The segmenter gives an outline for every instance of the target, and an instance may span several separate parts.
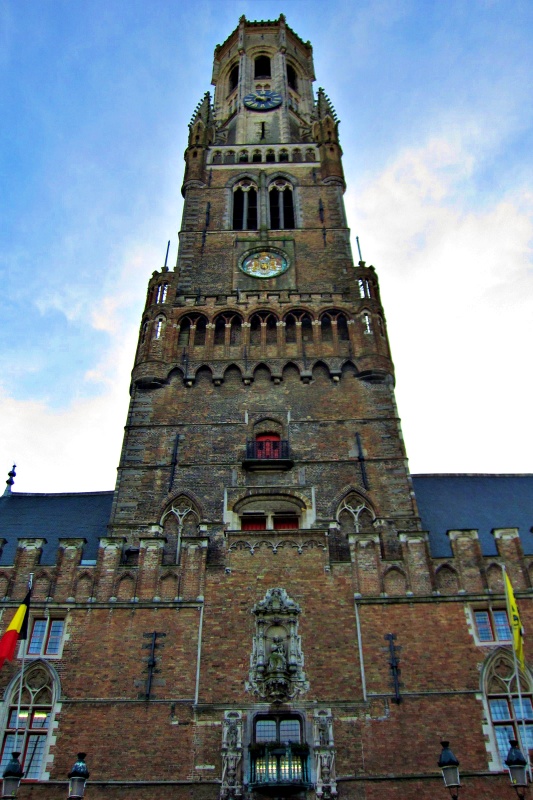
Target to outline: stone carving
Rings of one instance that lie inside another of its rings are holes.
[[[243,793],[242,778],[242,711],[227,711],[224,715],[222,737],[222,779],[220,795],[221,800],[226,800],[233,798],[241,797]]]
[[[307,691],[309,687],[303,668],[304,660],[301,644],[301,638],[298,634],[298,619],[301,609],[282,587],[268,590],[263,600],[257,603],[252,610],[256,620],[256,629],[250,663],[249,679],[246,683],[246,689],[262,699],[272,702],[281,702],[294,698]]]
[[[335,767],[335,754],[333,736],[332,716],[330,709],[323,709],[314,711],[313,722],[315,767],[316,771],[316,796],[322,798],[331,798],[337,795]]]

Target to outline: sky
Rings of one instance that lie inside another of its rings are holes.
[[[110,490],[114,485],[129,397],[129,381],[148,279],[164,262],[167,239],[174,263],[182,208],[181,185],[188,122],[197,103],[210,87],[213,50],[235,28],[242,13],[249,19],[277,19],[282,12],[300,37],[313,43],[317,87],[323,86],[339,115],[347,188],[345,199],[352,237],[359,236],[364,260],[377,269],[396,371],[396,397],[412,473],[533,473],[532,389],[533,243],[533,2],[514,0],[242,0],[38,0],[0,0],[0,278],[2,290],[0,369],[0,475],[17,462],[16,491],[42,492]]]

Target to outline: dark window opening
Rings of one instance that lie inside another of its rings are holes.
[[[271,150],[268,150],[266,156],[266,162],[271,163],[275,162],[275,152]]]
[[[287,66],[287,78],[288,86],[296,92],[298,91],[297,79],[297,75],[295,70],[289,63]]]
[[[288,162],[289,160],[289,155],[288,151],[284,150],[281,150],[279,156],[279,162]]]
[[[190,340],[190,321],[187,317],[180,322],[178,340],[178,346],[182,347],[188,345]]]
[[[122,554],[121,563],[124,566],[137,567],[139,562],[139,555],[140,551],[138,547],[131,547],[124,549]]]
[[[293,229],[295,225],[293,199],[293,193],[286,183],[281,188],[275,187],[269,192],[270,214],[270,226],[272,230]]]
[[[250,188],[246,187],[238,187],[233,194],[233,230],[257,230],[257,192],[255,187],[250,186]]]
[[[239,155],[239,163],[248,163],[249,159],[247,151],[242,151]]]
[[[342,314],[337,317],[337,331],[339,340],[344,341],[349,341],[349,332],[346,317]]]
[[[252,162],[255,163],[261,163],[262,161],[262,157],[261,152],[257,151],[255,151],[252,156]]]
[[[215,323],[214,340],[214,345],[225,345],[225,319],[222,317],[218,317]]]
[[[197,320],[196,325],[195,337],[194,342],[195,346],[204,346],[206,339],[206,328],[207,322],[204,317],[201,317]]]
[[[261,342],[261,319],[258,315],[254,315],[251,320],[250,335],[250,345],[259,345]]]
[[[255,79],[266,78],[271,78],[271,64],[269,56],[258,56],[255,60],[255,70],[254,75]]]
[[[235,64],[231,69],[229,75],[229,94],[237,87],[239,79],[239,64]]]

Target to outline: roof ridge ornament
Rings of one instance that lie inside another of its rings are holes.
[[[14,479],[16,476],[16,464],[13,464],[12,469],[8,473],[8,478],[6,481],[6,487],[4,491],[3,496],[9,496],[12,492],[11,488],[14,484]]]

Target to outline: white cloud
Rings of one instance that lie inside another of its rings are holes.
[[[356,219],[367,260],[372,260],[378,270],[398,382],[398,401],[412,472],[462,471],[493,472],[532,471],[533,436],[530,423],[530,395],[533,388],[529,352],[533,314],[533,278],[531,242],[533,238],[533,194],[518,186],[494,203],[473,190],[475,174],[483,166],[484,142],[479,132],[473,137],[471,126],[467,136],[433,137],[422,148],[405,150],[380,174],[373,177],[359,194],[350,191],[347,202],[350,217]]]

